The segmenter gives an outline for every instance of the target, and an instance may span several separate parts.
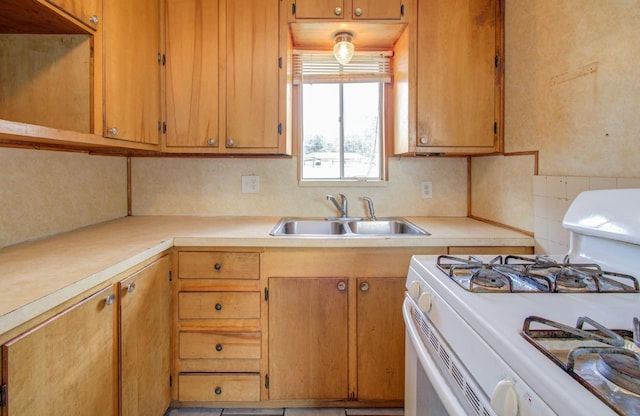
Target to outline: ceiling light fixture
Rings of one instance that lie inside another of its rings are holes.
[[[335,35],[335,44],[333,49],[334,55],[336,59],[341,65],[345,65],[349,63],[353,57],[354,51],[354,46],[352,42],[353,38],[353,34],[349,32],[340,32]]]

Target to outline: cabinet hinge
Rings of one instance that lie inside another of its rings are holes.
[[[282,123],[279,123],[278,126],[278,134],[281,135],[282,135]]]
[[[497,135],[498,131],[498,127],[497,122],[494,122],[493,131],[494,129],[494,135]]]
[[[497,68],[499,67],[500,59],[498,55],[496,55],[495,58],[495,67]]]
[[[268,288],[265,287],[264,292],[264,297],[265,301],[268,301],[269,299],[269,292]]]
[[[292,3],[292,7],[291,9],[292,15],[295,15],[296,11],[296,6],[295,2]]]
[[[279,57],[278,60],[278,64],[280,69],[282,69],[283,63],[282,57]]]
[[[7,405],[7,385],[5,384],[0,386],[0,407],[6,407]]]
[[[401,18],[402,17],[404,17],[405,8],[404,4],[401,4],[400,9]]]
[[[169,271],[168,273],[168,277],[170,282],[172,281],[172,271]]]
[[[166,66],[166,54],[162,54],[162,66]]]
[[[269,389],[269,376],[267,373],[265,376],[265,389]]]
[[[172,387],[172,377],[170,374],[169,379],[169,387]]]

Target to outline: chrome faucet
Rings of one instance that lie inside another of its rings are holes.
[[[376,219],[373,203],[372,199],[368,197],[363,197],[362,199],[367,202],[369,212],[369,216],[370,220],[375,221]]]
[[[333,203],[340,213],[342,218],[347,218],[348,216],[348,205],[346,196],[342,194],[337,194],[340,196],[341,200],[341,204],[338,202],[336,198],[332,195],[327,195],[326,198]]]

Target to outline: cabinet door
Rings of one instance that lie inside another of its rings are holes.
[[[340,19],[344,18],[345,11],[344,10],[344,0],[295,0],[295,17],[298,19]]]
[[[224,138],[227,151],[239,149],[277,150],[279,142],[278,124],[279,86],[279,0],[225,0],[226,4],[226,14],[225,23],[226,29],[225,54],[226,69],[225,88],[226,133]]]
[[[403,0],[353,0],[352,18],[355,20],[399,20],[404,17],[404,11]]]
[[[7,384],[7,408],[2,412],[6,416],[37,415],[65,416],[72,415],[96,415],[113,416],[118,414],[117,397],[117,357],[115,351],[114,323],[116,316],[113,288],[109,287],[47,321],[30,331],[2,345],[3,373],[3,384]]]
[[[346,399],[348,395],[348,284],[346,279],[332,278],[269,278],[269,399],[275,400],[320,399]]]
[[[167,146],[205,147],[215,149],[219,148],[218,131],[219,126],[218,115],[218,1],[198,0],[166,0],[166,49],[167,53],[166,76],[166,115],[167,121],[166,142]]]
[[[101,20],[102,14],[102,0],[45,0],[48,2],[64,10],[85,24],[91,27],[96,28]]]
[[[494,124],[496,120],[496,85],[497,71],[495,67],[496,43],[496,0],[431,0],[419,2],[417,52],[417,146],[440,147],[444,150],[458,148],[475,148],[475,152],[493,150],[495,145]]]
[[[358,278],[357,299],[357,317],[358,389],[357,400],[403,400],[404,394],[404,325],[401,309],[405,289],[404,285],[406,278]]]
[[[160,100],[160,67],[159,63],[160,51],[160,0],[109,0],[104,4],[105,77],[104,90],[105,104],[105,137],[151,144],[159,144]]]
[[[165,256],[119,283],[120,303],[120,366],[122,415],[162,415],[170,405],[170,394],[171,314],[171,288],[169,280],[170,256]]]

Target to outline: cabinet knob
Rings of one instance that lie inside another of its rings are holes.
[[[426,137],[422,137],[419,139],[420,143],[421,144],[425,145],[429,143],[429,139]]]
[[[220,387],[216,387],[214,391],[216,395],[221,395],[222,393],[222,389]]]
[[[369,289],[369,284],[366,282],[362,282],[360,285],[360,290],[363,292],[367,292]]]
[[[109,306],[114,304],[116,298],[114,294],[109,294],[105,299],[105,305]]]
[[[234,140],[235,139],[229,138],[226,141],[227,148],[228,147],[233,147],[235,143]]]
[[[89,22],[95,25],[96,25],[100,22],[99,18],[95,15],[93,15],[88,18]]]
[[[359,17],[362,16],[362,12],[363,13],[361,8],[357,7],[354,11],[355,16]]]
[[[131,282],[133,283],[128,284],[126,288],[126,289],[128,293],[132,293],[135,289],[136,285],[135,282]]]
[[[222,305],[219,303],[218,302],[215,306],[215,308],[218,312],[219,311],[222,309]]]
[[[210,138],[207,140],[207,144],[212,146],[216,144],[216,139],[214,138]]]
[[[343,281],[339,281],[337,285],[337,289],[340,291],[345,291],[347,286],[345,282]]]
[[[108,134],[113,136],[117,136],[119,132],[118,129],[119,128],[113,127],[111,129],[110,127],[107,131]]]
[[[218,263],[217,262],[214,266],[215,270],[221,270],[222,266],[222,264]]]
[[[334,12],[336,16],[340,16],[342,13],[342,8],[340,7],[336,7],[334,10]]]
[[[223,348],[222,344],[217,344],[215,348],[216,348],[216,351],[220,352],[221,350],[222,352]]]

